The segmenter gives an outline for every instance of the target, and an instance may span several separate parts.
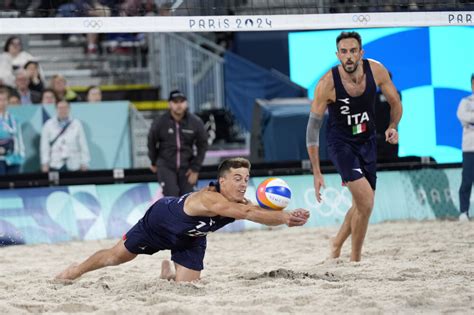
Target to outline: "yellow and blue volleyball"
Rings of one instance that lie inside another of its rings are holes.
[[[279,210],[283,210],[289,203],[291,198],[291,191],[287,183],[283,180],[279,178],[269,178],[260,183],[257,189],[256,196],[257,201],[260,207],[267,209]]]

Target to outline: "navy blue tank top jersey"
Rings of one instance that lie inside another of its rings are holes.
[[[234,221],[234,218],[218,216],[211,217],[191,216],[187,215],[184,211],[184,205],[187,198],[191,193],[178,197],[164,197],[157,201],[149,210],[142,219],[145,229],[150,232],[155,234],[154,236],[160,238],[160,241],[170,247],[174,247],[182,245],[187,246],[189,242],[193,242],[200,238],[205,242],[205,237],[209,232],[213,232]]]
[[[328,110],[329,112],[327,130],[327,138],[328,146],[336,142],[341,141],[360,144],[365,142],[375,137],[376,133],[375,122],[375,114],[376,84],[368,60],[363,59],[363,68],[366,78],[366,84],[365,91],[359,96],[353,97],[348,94],[344,87],[338,70],[338,66],[332,67],[332,73],[334,82],[336,97],[336,102],[328,104]]]

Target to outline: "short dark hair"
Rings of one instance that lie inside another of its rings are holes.
[[[27,68],[30,64],[34,64],[38,67],[39,67],[39,63],[37,61],[31,60],[27,62],[26,62],[23,67],[24,69],[28,69]]]
[[[340,34],[336,39],[336,45],[338,48],[338,45],[341,40],[349,38],[353,38],[357,40],[359,44],[360,48],[362,48],[362,41],[361,37],[359,33],[354,31],[346,32],[342,31]]]
[[[55,99],[58,100],[58,97],[55,91],[51,88],[46,88],[42,90],[41,95],[41,99],[45,93],[50,92],[54,95]]]
[[[471,82],[474,81],[474,72],[471,76]]]
[[[21,97],[19,93],[15,90],[13,90],[9,92],[9,97],[8,95],[9,99],[11,97],[18,97],[16,98],[21,99]]]
[[[22,40],[17,36],[12,36],[10,37],[6,40],[6,41],[4,45],[4,52],[8,52],[8,48],[13,40],[17,39]]]
[[[230,158],[223,161],[219,164],[218,169],[218,178],[224,177],[227,172],[232,168],[236,169],[237,168],[247,168],[250,172],[251,165],[250,161],[244,158],[240,157],[236,157],[234,158]]]

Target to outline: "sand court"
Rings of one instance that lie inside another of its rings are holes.
[[[215,233],[208,236],[208,247],[202,280],[196,283],[179,284],[159,279],[161,260],[170,256],[168,251],[151,256],[140,255],[132,262],[91,272],[73,282],[62,284],[52,281],[54,275],[72,263],[81,261],[97,250],[115,244],[116,240],[109,240],[5,247],[0,249],[0,314],[43,313],[147,314],[258,314],[293,313],[303,314],[328,313],[441,313],[474,314],[474,224],[445,221],[426,221],[421,222],[394,222],[370,225],[363,252],[363,260],[359,263],[349,263],[349,242],[344,246],[340,260],[326,259],[329,249],[329,238],[336,234],[337,228],[277,228],[272,230],[237,233]]]

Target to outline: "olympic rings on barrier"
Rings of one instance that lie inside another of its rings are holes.
[[[363,24],[367,24],[370,20],[370,15],[366,15],[368,14],[364,15],[353,15],[352,20],[354,21],[352,22],[357,22]]]
[[[340,217],[345,215],[347,211],[352,205],[352,197],[350,191],[346,188],[339,188],[327,187],[322,190],[322,196],[323,200],[322,203],[317,203],[315,200],[315,192],[314,188],[309,188],[305,190],[304,196],[305,204],[308,209],[314,209],[320,215],[324,217]]]
[[[87,19],[88,20],[84,20],[83,25],[87,28],[98,29],[102,27],[103,25],[103,21],[99,20]]]

